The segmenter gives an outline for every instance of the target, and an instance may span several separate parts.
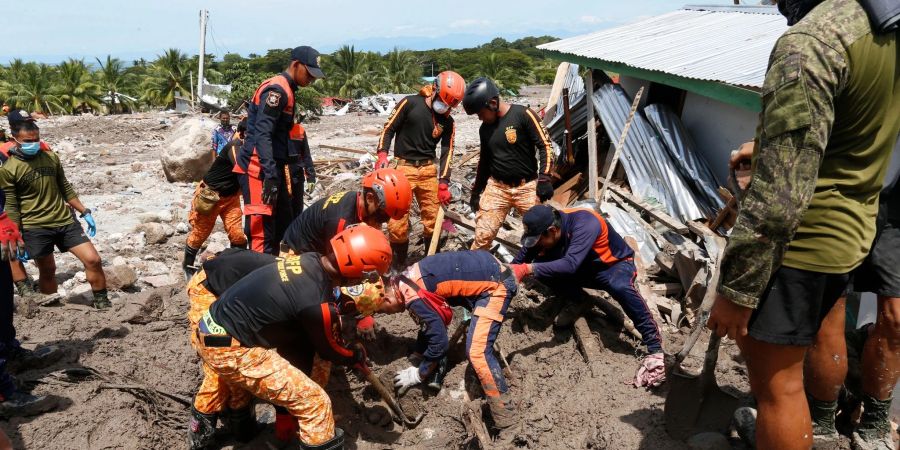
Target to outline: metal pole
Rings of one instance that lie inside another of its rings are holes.
[[[202,98],[203,84],[203,77],[205,58],[205,47],[206,29],[208,17],[208,10],[200,10],[200,30],[199,53],[198,73],[197,84],[197,100],[196,104],[199,106]]]
[[[598,176],[598,155],[595,112],[593,102],[593,76],[592,78],[593,69],[588,68],[585,78],[585,83],[586,105],[588,113],[587,132],[588,158],[589,198],[597,200]]]

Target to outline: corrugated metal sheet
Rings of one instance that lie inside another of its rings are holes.
[[[723,82],[734,85],[759,89],[763,83],[769,55],[777,39],[787,28],[785,17],[778,14],[776,7],[744,7],[724,8],[689,6],[684,9],[614,28],[544,44],[537,48],[588,58],[625,64],[637,68],[661,72],[694,79]]]

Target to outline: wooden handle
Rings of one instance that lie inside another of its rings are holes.
[[[445,215],[443,207],[439,206],[437,216],[435,222],[431,240],[430,245],[428,249],[427,255],[430,256],[436,252],[440,237],[443,223]]]

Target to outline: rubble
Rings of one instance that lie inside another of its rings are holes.
[[[214,156],[209,147],[210,136],[215,127],[215,122],[204,117],[191,117],[181,122],[171,133],[164,143],[160,158],[166,178],[170,182],[190,182],[199,181],[206,172],[212,163]]]

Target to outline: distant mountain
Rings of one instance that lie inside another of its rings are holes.
[[[450,34],[438,37],[416,36],[378,37],[345,40],[331,45],[322,46],[319,50],[326,53],[331,53],[343,45],[353,45],[358,50],[365,51],[386,52],[396,47],[409,50],[428,50],[442,48],[456,49],[477,47],[486,43],[499,36],[510,41],[529,36],[548,35],[563,38],[585,33],[584,31],[576,32],[569,30],[540,30],[531,32],[511,33],[468,34],[466,33]]]

